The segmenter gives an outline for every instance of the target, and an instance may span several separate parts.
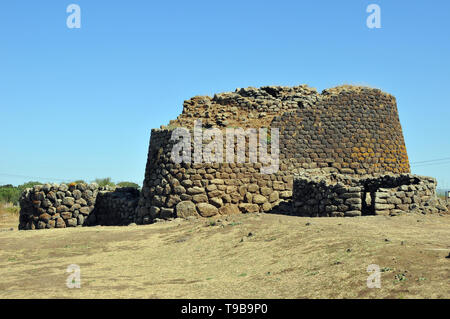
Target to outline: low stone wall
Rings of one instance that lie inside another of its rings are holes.
[[[135,188],[128,187],[124,188],[118,188],[113,191],[99,191],[97,196],[95,205],[89,221],[89,225],[101,225],[105,226],[122,225],[128,225],[131,223],[135,222],[135,213],[139,198],[140,192]]]
[[[22,194],[19,202],[21,207],[19,221],[19,230],[25,230],[51,228],[60,228],[82,226],[88,222],[89,216],[93,211],[97,196],[99,191],[111,190],[108,188],[100,187],[96,184],[73,184],[53,184],[37,185],[32,188],[26,189]]]
[[[275,181],[263,179],[257,182],[244,177],[240,180],[241,184],[225,181],[215,176],[206,185],[198,184],[199,179],[181,179],[181,183],[171,186],[180,190],[178,200],[174,201],[171,208],[150,207],[150,216],[141,216],[142,208],[137,208],[141,193],[136,188],[118,188],[100,187],[96,184],[84,184],[38,185],[25,190],[21,195],[20,206],[19,230],[58,228],[101,225],[109,226],[113,225],[148,224],[159,218],[182,217],[209,217],[218,214],[232,214],[257,212],[261,211],[311,217],[330,217],[374,215],[396,215],[409,212],[414,212],[426,214],[446,212],[447,208],[444,202],[436,197],[436,182],[434,178],[409,174],[368,176],[357,177],[353,175],[325,174],[317,172],[317,174],[305,173],[294,176],[293,191],[285,190],[273,190]],[[238,194],[245,199],[244,203],[232,194]]]
[[[396,215],[408,212],[435,213],[447,211],[446,207],[436,196],[436,182],[434,178],[409,174],[371,176],[365,177],[354,177],[347,175],[334,174],[314,176],[304,174],[294,177],[292,214],[300,216],[323,217],[327,216],[331,217],[346,216],[351,217],[365,215]]]

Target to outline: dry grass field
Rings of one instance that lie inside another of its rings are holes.
[[[450,298],[450,292],[450,248],[450,216],[433,216],[415,215],[392,217],[328,218],[304,218],[267,214],[237,215],[208,220],[174,221],[143,226],[111,227],[91,227],[17,232],[17,217],[3,212],[0,216],[0,274],[0,298]],[[67,268],[71,263],[81,266],[81,289],[66,288]],[[372,263],[381,267],[381,288],[367,288],[367,267]],[[14,231],[4,231],[14,226]]]

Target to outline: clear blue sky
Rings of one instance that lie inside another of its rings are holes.
[[[0,2],[0,184],[20,184],[35,177],[48,178],[52,181],[83,179],[89,181],[97,177],[111,177],[115,182],[127,180],[142,184],[151,129],[166,124],[182,111],[182,101],[196,95],[211,95],[215,92],[231,91],[238,87],[270,85],[296,85],[305,83],[320,90],[345,83],[368,85],[380,88],[396,96],[410,162],[450,157],[449,106],[450,71],[450,1],[330,1],[243,1],[127,1],[75,0],[35,1],[9,0]],[[450,187],[450,160],[443,164],[412,167],[414,173],[437,177],[441,187]],[[366,25],[366,6],[372,2],[381,6],[381,29],[369,29]],[[68,29],[66,25],[66,7],[73,2],[81,7],[81,29]]]

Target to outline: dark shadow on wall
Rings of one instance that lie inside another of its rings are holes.
[[[140,193],[138,189],[130,187],[124,187],[122,188],[118,188],[113,191],[99,192],[96,199],[95,208],[89,216],[86,222],[87,226],[94,226],[98,225],[105,226],[125,226],[134,222],[136,209],[139,199]]]
[[[294,215],[293,213],[292,202],[290,201],[283,201],[285,202],[280,202],[279,204],[275,206],[270,210],[264,213],[269,214],[288,215]]]

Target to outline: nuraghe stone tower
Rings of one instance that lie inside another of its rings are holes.
[[[331,217],[373,215],[396,215],[404,213],[439,213],[447,211],[446,204],[436,197],[436,179],[409,174],[410,169],[394,97],[377,89],[347,86],[324,90],[321,94],[306,86],[292,87],[270,87],[239,89],[232,93],[217,94],[213,97],[196,97],[184,102],[182,114],[166,127],[152,130],[143,187],[141,192],[132,188],[111,189],[82,183],[37,185],[23,192],[20,201],[19,229],[63,228],[80,226],[146,224],[175,217],[189,218],[242,213],[270,212],[304,216],[327,216]],[[259,140],[271,145],[256,146],[277,159],[276,170],[268,173],[261,153],[250,147],[251,135],[235,136],[236,131],[247,132],[257,128]],[[178,162],[172,156],[180,141],[175,133],[181,130],[190,136],[180,153],[185,156],[186,161]],[[223,154],[215,149],[214,154],[197,150],[207,150],[211,143],[206,136],[215,131],[212,139],[227,147]],[[211,129],[198,129],[198,120],[202,121],[202,127]]]
[[[305,85],[292,87],[266,86],[268,87],[238,89],[234,92],[220,93],[213,97],[198,96],[184,102],[182,114],[166,126],[152,130],[144,183],[136,213],[136,222],[147,223],[157,218],[200,216],[206,217],[218,214],[225,214],[289,210],[292,205],[294,175],[304,173],[319,175],[328,174],[342,174],[346,176],[375,176],[379,174],[406,174],[411,172],[398,114],[395,97],[378,89],[352,86],[343,86],[325,90],[321,93]],[[249,151],[246,147],[246,163],[229,162],[195,163],[175,163],[171,158],[171,152],[176,141],[171,139],[173,130],[178,127],[193,129],[195,121],[200,119],[204,128],[217,128],[225,132],[225,128],[279,128],[279,170],[272,174],[261,174],[262,163],[249,163]]]

